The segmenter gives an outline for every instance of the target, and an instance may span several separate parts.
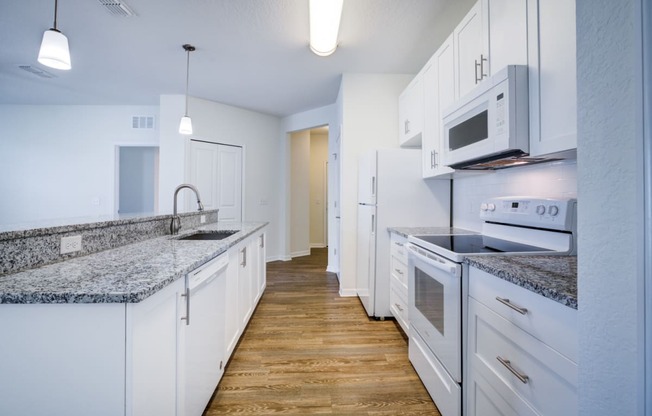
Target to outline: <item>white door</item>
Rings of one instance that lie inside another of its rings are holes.
[[[242,221],[242,147],[199,141],[191,140],[190,157],[189,182],[198,188],[205,210],[219,209],[219,221]],[[186,199],[186,210],[195,210],[195,202],[192,193],[187,192]]]
[[[242,147],[223,145],[218,145],[218,170],[217,181],[219,217],[220,221],[242,221]]]

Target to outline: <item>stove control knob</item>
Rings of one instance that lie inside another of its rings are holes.
[[[546,211],[546,209],[544,205],[538,205],[536,208],[536,213],[539,215],[544,215]]]
[[[488,207],[486,203],[482,203],[480,208],[482,212],[483,211],[487,211]]]
[[[554,205],[551,205],[548,210],[549,215],[555,217],[553,216],[557,216],[559,212],[559,210],[558,206]]]
[[[490,202],[487,206],[487,209],[492,212],[496,210],[496,208],[495,204],[491,203]]]

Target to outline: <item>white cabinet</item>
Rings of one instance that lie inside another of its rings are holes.
[[[494,74],[508,65],[528,65],[528,55],[527,8],[527,0],[483,0],[483,10],[485,14],[485,21],[488,27],[489,51],[488,50],[489,75]]]
[[[248,240],[239,247],[239,266],[238,282],[239,290],[238,311],[240,330],[240,334],[243,331],[253,312],[253,300],[252,293],[254,289],[251,257],[251,242]]]
[[[575,1],[561,0],[528,0],[528,36],[530,111],[530,155],[537,156],[573,150],[577,148],[576,48]]]
[[[228,250],[229,262],[227,268],[225,293],[226,292],[225,306],[228,313],[226,317],[225,326],[226,359],[230,357],[234,350],[241,334],[240,330],[241,326],[240,324],[239,301],[240,297],[239,292],[240,260],[240,246],[234,246]]]
[[[466,395],[466,407],[469,415],[570,415],[577,414],[577,311],[512,284],[478,269],[470,267],[469,284],[467,356]]]
[[[442,133],[442,121],[441,112],[455,101],[455,81],[456,77],[455,68],[453,36],[451,34],[435,53],[431,60],[427,63],[423,73],[424,93],[424,111],[426,115],[424,122],[422,149],[423,161],[422,165],[424,178],[448,176],[455,170],[441,164],[441,160],[443,140]]]
[[[254,242],[256,253],[256,273],[255,273],[257,285],[257,291],[255,301],[256,305],[257,304],[264,291],[266,287],[266,232],[260,232]]]
[[[399,143],[401,147],[421,147],[424,114],[423,102],[424,96],[422,74],[417,74],[399,97],[398,105],[399,109]]]
[[[407,261],[407,253],[405,245],[408,239],[397,233],[391,233],[390,242],[390,311],[400,325],[406,335],[409,334],[409,326],[408,307],[407,300],[408,296]]]
[[[478,1],[471,9],[454,30],[453,35],[454,43],[456,82],[456,97],[461,97],[468,93],[480,82],[489,75],[487,59],[488,43],[488,38],[485,17],[483,14],[483,1]]]

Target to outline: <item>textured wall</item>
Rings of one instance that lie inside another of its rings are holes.
[[[578,255],[579,331],[579,408],[582,415],[641,415],[637,394],[641,380],[639,325],[642,297],[637,291],[641,277],[642,251],[642,134],[640,0],[577,0],[578,148],[579,251]]]

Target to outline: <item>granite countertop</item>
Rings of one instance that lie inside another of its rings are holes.
[[[164,236],[64,261],[17,273],[0,276],[0,303],[11,304],[50,303],[135,303],[143,300],[201,265],[223,253],[231,247],[266,225],[266,222],[231,223],[226,222],[211,224],[183,232],[176,236]],[[197,230],[235,230],[239,232],[223,240],[209,241],[178,241],[178,237],[191,233]]]
[[[577,309],[578,305],[577,296],[577,256],[507,256],[493,255],[491,256],[467,256],[465,263],[548,298],[556,301],[566,306]]]
[[[443,235],[466,234],[479,234],[473,231],[458,228],[448,227],[389,227],[388,230],[390,232],[396,233],[406,238],[412,235]]]

